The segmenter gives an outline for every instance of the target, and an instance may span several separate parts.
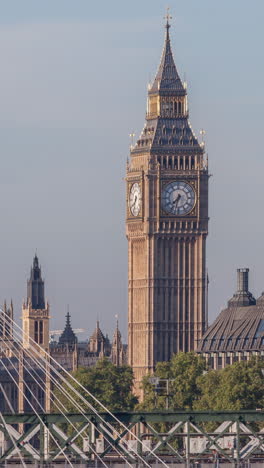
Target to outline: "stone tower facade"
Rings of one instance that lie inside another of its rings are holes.
[[[120,366],[125,364],[125,356],[124,347],[123,347],[121,335],[118,324],[118,320],[117,319],[116,327],[113,338],[111,352],[111,360],[114,365],[119,366]]]
[[[44,286],[44,282],[41,275],[41,270],[37,255],[35,255],[32,268],[31,269],[30,277],[27,283],[27,300],[23,303],[22,310],[23,334],[23,344],[25,348],[29,348],[35,342],[43,348],[43,349],[48,350],[49,346],[49,304],[45,302]]]
[[[170,26],[167,20],[165,36],[165,42],[159,67],[153,83],[149,86],[145,126],[136,144],[132,147],[126,173],[127,201],[126,233],[128,241],[128,294],[129,298],[128,327],[128,348],[129,364],[133,367],[137,389],[143,376],[147,373],[153,371],[158,361],[167,361],[174,353],[193,350],[207,328],[207,283],[206,260],[206,239],[208,232],[208,165],[204,153],[204,145],[199,143],[192,130],[189,120],[186,85],[182,83],[177,71],[171,49],[169,30]]]

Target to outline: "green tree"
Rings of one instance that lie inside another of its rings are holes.
[[[195,401],[194,408],[201,410],[234,410],[264,408],[264,378],[262,372],[264,367],[264,363],[262,359],[253,358],[248,361],[244,361],[238,362],[221,370],[215,371],[211,371],[197,379],[197,387],[201,397]]]
[[[157,364],[156,370],[154,376],[158,377],[161,379],[169,379],[169,395],[168,402],[169,409],[192,409],[195,401],[200,397],[200,390],[197,385],[197,378],[203,374],[203,372],[206,368],[206,364],[204,358],[192,352],[186,353],[181,353],[175,354],[169,362],[161,362]],[[142,384],[144,392],[144,402],[138,406],[141,409],[151,410],[155,408],[165,408],[166,404],[166,390],[165,386],[166,382],[162,383],[155,393],[155,388],[150,382],[150,376],[146,376],[143,380]]]
[[[112,412],[123,411],[132,411],[137,403],[137,398],[132,394],[133,378],[133,374],[132,369],[128,366],[114,366],[108,359],[103,359],[98,361],[94,367],[86,368],[79,368],[72,374],[79,383],[92,394],[105,406]],[[90,403],[99,411],[103,411],[102,407],[91,397],[76,383],[71,380],[68,376],[66,380]],[[67,409],[68,412],[78,412],[75,405],[66,398],[60,390],[56,390],[56,394]],[[77,397],[73,390],[70,390],[64,382],[63,386],[71,395],[78,404],[82,407],[84,411],[89,412],[89,410],[80,398]],[[54,412],[57,411],[54,403],[53,408]]]

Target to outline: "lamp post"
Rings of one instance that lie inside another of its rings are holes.
[[[159,391],[164,389],[164,387],[160,385],[160,383],[165,382],[165,386],[166,392],[165,394],[166,398],[166,410],[170,409],[169,408],[169,395],[170,397],[169,390],[169,383],[174,381],[174,379],[168,379],[156,377],[151,377],[150,376],[149,381],[154,387],[155,394],[157,395]]]

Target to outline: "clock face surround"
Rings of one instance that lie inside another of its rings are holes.
[[[193,208],[195,204],[195,192],[191,185],[183,181],[174,181],[163,187],[161,205],[164,211],[175,216],[183,216],[189,213]]]
[[[141,208],[141,191],[139,183],[134,183],[131,187],[129,197],[129,207],[132,215],[134,216],[138,216],[139,213]]]

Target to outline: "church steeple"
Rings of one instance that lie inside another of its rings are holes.
[[[39,261],[36,253],[33,261],[33,265],[30,274],[30,278],[27,283],[27,304],[31,303],[32,309],[41,309],[41,310],[45,308],[44,283],[41,274],[41,269],[39,265]]]

